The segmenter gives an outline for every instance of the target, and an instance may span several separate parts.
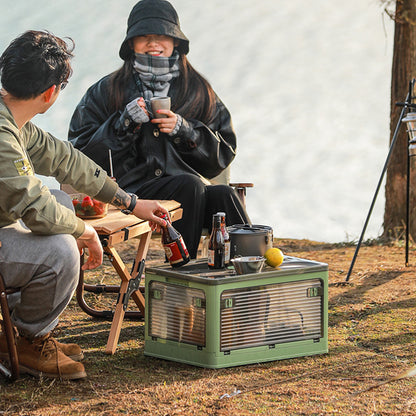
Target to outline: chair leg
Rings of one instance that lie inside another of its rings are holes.
[[[108,294],[108,293],[117,294],[120,292],[120,285],[111,285],[89,284],[85,283],[84,278],[84,272],[80,268],[79,281],[76,291],[76,297],[78,304],[83,311],[89,315],[96,318],[103,319],[112,320],[115,312],[112,310],[103,310],[95,309],[88,304],[84,297],[84,293],[87,292],[99,294],[101,293]],[[131,319],[143,319],[144,315],[139,311],[125,311],[125,317]],[[84,262],[84,257],[82,254],[81,259],[81,266]],[[144,291],[144,288],[140,288],[141,291]]]
[[[0,303],[1,311],[3,318],[3,329],[6,339],[8,350],[11,371],[8,375],[4,370],[4,367],[0,369],[4,374],[8,376],[13,380],[17,379],[20,375],[19,368],[18,357],[16,345],[15,334],[11,320],[10,315],[9,306],[7,300],[7,293],[2,276],[0,274]]]
[[[254,186],[252,183],[229,183],[229,186],[234,187],[237,192],[244,207],[246,206],[246,189]]]

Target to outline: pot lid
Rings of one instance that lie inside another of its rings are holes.
[[[228,228],[228,233],[231,235],[240,235],[244,234],[249,235],[263,235],[268,233],[268,230],[264,228],[260,228],[259,226],[251,226],[247,224],[237,224],[229,227]]]

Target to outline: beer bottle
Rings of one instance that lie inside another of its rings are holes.
[[[221,229],[221,215],[214,214],[213,218],[212,229],[208,246],[208,264],[209,268],[216,269],[220,269],[225,267],[225,246],[224,237],[223,233]]]
[[[231,245],[229,233],[228,233],[226,225],[226,214],[223,212],[219,212],[216,214],[221,215],[221,230],[223,234],[224,238],[225,248],[225,258],[224,262],[226,267],[230,265],[230,247]]]
[[[176,268],[186,264],[190,261],[190,257],[188,251],[181,235],[172,225],[169,220],[168,216],[165,213],[162,217],[166,222],[166,226],[162,228],[162,242],[166,256],[171,266]]]

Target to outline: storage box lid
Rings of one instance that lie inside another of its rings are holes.
[[[236,274],[234,269],[231,265],[229,268],[216,270],[209,268],[205,259],[191,261],[187,264],[179,268],[175,269],[168,264],[152,267],[146,267],[146,272],[152,273],[157,275],[171,277],[210,284],[214,285],[228,283],[235,281],[251,280],[261,278],[292,275],[297,275],[315,272],[328,271],[328,264],[290,256],[285,256],[283,263],[277,269],[269,266],[265,266],[261,273],[256,273],[240,275]]]

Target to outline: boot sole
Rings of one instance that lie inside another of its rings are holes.
[[[68,356],[68,357],[74,361],[80,362],[81,361],[84,359],[84,354],[81,352],[80,354]],[[5,360],[9,361],[9,354],[7,353],[0,352],[0,360]]]
[[[60,374],[48,373],[42,372],[25,366],[19,363],[19,370],[21,374],[29,374],[35,377],[40,378],[40,377],[55,378],[68,379],[73,380],[77,379],[86,378],[87,376],[86,372],[84,371],[79,372],[75,373],[59,375]],[[4,353],[0,353],[0,360],[5,361],[10,364],[9,355]]]
[[[87,376],[86,372],[84,371],[68,374],[63,374],[61,375],[53,373],[47,373],[36,370],[19,364],[19,369],[22,374],[29,374],[35,377],[40,378],[40,377],[55,378],[74,380],[77,379],[86,378]]]

